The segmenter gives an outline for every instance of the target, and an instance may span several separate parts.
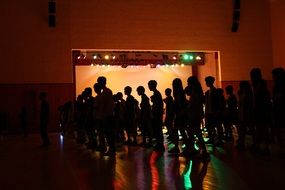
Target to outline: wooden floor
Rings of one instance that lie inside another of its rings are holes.
[[[228,144],[221,148],[213,148],[208,145],[208,149],[211,154],[211,160],[208,162],[203,162],[198,159],[188,160],[184,158],[169,156],[166,152],[162,154],[158,154],[150,149],[146,149],[139,147],[133,147],[123,146],[117,153],[116,158],[111,158],[102,156],[97,152],[89,150],[83,145],[77,145],[72,138],[63,137],[57,133],[49,134],[52,144],[49,148],[40,148],[41,139],[38,134],[29,135],[26,139],[20,136],[8,136],[0,140],[0,189],[3,190],[59,190],[66,189],[70,190],[109,189],[127,190],[142,189],[193,189],[216,190],[236,190],[259,189],[274,190],[285,189],[285,181],[284,174],[285,164],[284,159],[279,158],[274,150],[270,156],[263,156],[255,154],[247,150],[243,151],[239,151],[233,148],[233,144]]]

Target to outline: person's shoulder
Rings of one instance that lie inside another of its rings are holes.
[[[153,92],[155,93],[154,94],[158,96],[162,96],[160,92],[157,90]]]
[[[112,93],[112,90],[110,88],[106,88],[106,92],[111,93]]]
[[[142,97],[142,99],[147,100],[149,100],[149,98],[145,93]]]
[[[103,91],[102,94],[105,95],[103,94],[108,95],[106,94],[110,95],[113,95],[112,90],[106,87]]]

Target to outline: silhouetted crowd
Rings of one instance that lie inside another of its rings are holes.
[[[129,86],[124,87],[124,93],[127,97],[123,100],[123,92],[114,93],[106,85],[108,80],[100,75],[93,87],[96,96],[92,97],[92,88],[88,87],[78,96],[75,102],[68,102],[59,108],[62,128],[65,134],[76,132],[76,139],[78,144],[86,144],[87,148],[102,152],[107,156],[115,156],[117,145],[140,146],[161,152],[165,152],[164,138],[167,138],[169,144],[168,153],[188,157],[196,155],[209,160],[209,154],[205,144],[210,144],[214,146],[222,146],[226,143],[235,141],[236,148],[241,150],[247,148],[263,154],[270,154],[269,144],[274,143],[279,145],[280,153],[284,155],[285,104],[285,72],[283,68],[277,68],[272,71],[273,86],[272,91],[269,90],[259,68],[253,68],[250,72],[250,81],[243,80],[239,84],[238,90],[235,94],[233,86],[229,85],[225,87],[225,91],[214,86],[215,80],[214,76],[208,76],[204,79],[208,89],[204,94],[200,82],[196,76],[190,76],[187,81],[187,85],[184,89],[180,78],[173,79],[172,88],[165,89],[165,96],[164,100],[161,94],[157,89],[157,82],[153,80],[148,81],[148,88],[153,93],[149,98],[145,93],[145,88],[141,85],[135,90],[142,99],[136,100],[132,95],[133,89]],[[233,129],[237,129],[238,139],[233,137]],[[245,139],[247,135],[252,138],[250,144]],[[166,135],[163,134],[164,125],[167,130]]]

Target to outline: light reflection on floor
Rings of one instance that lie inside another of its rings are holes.
[[[186,159],[182,157],[170,156],[166,152],[162,154],[154,152],[150,149],[145,149],[140,147],[124,146],[119,149],[115,158],[104,157],[98,152],[89,150],[83,145],[77,145],[73,139],[63,137],[57,134],[50,135],[52,146],[48,148],[39,148],[40,140],[40,135],[32,135],[24,139],[19,136],[12,136],[0,141],[0,164],[1,190],[12,189],[77,189],[113,189],[117,190],[140,189],[151,189],[155,190],[162,189],[202,189],[206,190],[265,189],[280,189],[280,187],[285,187],[283,177],[284,160],[280,160],[273,155],[270,159],[264,159],[263,157],[257,156],[247,151],[241,152],[234,149],[232,145],[227,145],[222,148],[216,148],[208,146],[211,155],[211,159],[208,163],[198,158],[191,159]]]

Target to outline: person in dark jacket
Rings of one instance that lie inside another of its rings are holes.
[[[124,89],[124,92],[127,97],[126,99],[126,103],[125,118],[127,118],[126,123],[126,129],[128,140],[127,139],[127,144],[137,145],[137,134],[135,122],[135,98],[131,95],[132,91],[132,89],[130,86],[126,86]]]
[[[191,155],[192,155],[198,152],[194,149],[195,139],[194,135],[196,135],[198,139],[199,151],[201,157],[205,159],[209,159],[211,157],[210,156],[205,145],[205,142],[202,133],[201,127],[202,121],[204,117],[203,102],[204,104],[204,96],[202,88],[200,83],[197,78],[198,77],[192,76],[188,78],[187,83],[188,84],[185,90],[186,95],[190,96],[189,102],[187,106],[187,122],[188,120],[187,130],[189,137],[187,145],[189,146],[190,154]]]
[[[163,99],[164,102],[166,106],[165,107],[165,116],[164,123],[167,129],[168,137],[166,138],[170,141],[173,141],[173,131],[174,113],[174,100],[172,96],[171,97],[172,90],[170,88],[166,88],[165,91],[166,98]]]
[[[207,76],[205,79],[206,84],[209,89],[205,93],[205,125],[208,132],[209,141],[206,141],[210,144],[217,145],[221,145],[222,143],[221,139],[223,134],[219,134],[222,132],[220,119],[219,116],[219,112],[221,109],[219,94],[217,91],[216,87],[214,86],[215,78],[212,76]],[[218,142],[215,142],[215,137],[217,136],[216,132],[216,128],[218,132]]]
[[[250,77],[251,79],[254,96],[254,109],[255,119],[254,117],[255,124],[255,128],[254,143],[252,147],[255,150],[261,151],[261,153],[268,154],[270,153],[269,146],[270,141],[269,130],[271,126],[272,118],[271,119],[272,107],[271,98],[269,90],[268,90],[266,81],[263,79],[261,71],[259,68],[253,68],[250,72]],[[263,147],[262,149],[260,148]]]
[[[161,94],[157,89],[157,82],[154,80],[150,80],[148,83],[149,90],[153,92],[153,94],[151,97],[152,105],[151,109],[152,117],[152,126],[154,138],[156,139],[156,145],[154,146],[154,150],[156,151],[163,152],[165,151],[164,144],[163,145],[164,139],[162,129],[163,120],[162,122],[163,116],[163,102]]]
[[[225,88],[227,96],[226,103],[226,109],[224,117],[224,122],[223,122],[225,130],[225,134],[224,134],[226,142],[227,141],[232,141],[233,139],[232,129],[233,125],[235,125],[237,121],[237,109],[238,105],[237,99],[233,91],[233,86],[229,85]]]
[[[145,93],[145,89],[143,86],[139,86],[137,89],[137,93],[141,96],[140,111],[140,120],[141,128],[143,139],[142,145],[145,147],[149,147],[152,146],[152,139],[151,120],[151,108],[150,104],[149,99]],[[147,140],[148,137],[148,142]]]

